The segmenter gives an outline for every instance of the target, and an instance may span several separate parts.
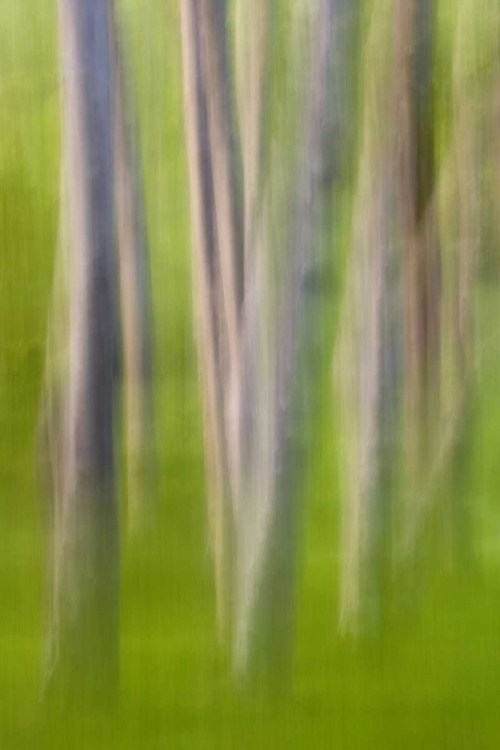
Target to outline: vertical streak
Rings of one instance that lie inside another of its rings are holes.
[[[394,334],[395,303],[397,295],[390,279],[390,268],[394,253],[394,109],[392,101],[393,59],[386,43],[387,9],[391,10],[390,3],[378,4],[373,16],[367,44],[363,123],[361,138],[361,155],[353,211],[352,244],[349,255],[336,366],[338,375],[341,445],[346,446],[341,455],[343,483],[341,552],[340,630],[355,635],[368,628],[378,628],[381,611],[380,593],[388,538],[387,520],[389,508],[388,486],[384,485],[385,464],[394,462],[393,423],[398,401],[397,370],[394,366],[397,338]]]
[[[273,364],[266,375],[257,369],[253,378],[247,375],[255,366],[252,342],[259,340],[265,320],[262,312],[261,285],[259,277],[247,280],[247,288],[253,291],[246,299],[243,362],[242,371],[246,377],[242,394],[242,409],[254,411],[251,457],[253,461],[246,467],[238,525],[238,578],[233,659],[236,672],[244,675],[254,668],[283,667],[290,654],[293,618],[295,578],[298,555],[298,528],[302,503],[304,460],[303,429],[308,409],[304,401],[303,384],[307,383],[314,391],[317,373],[316,326],[321,316],[321,300],[313,293],[317,291],[313,280],[321,270],[317,244],[317,231],[325,180],[325,164],[329,162],[331,89],[330,82],[334,34],[335,4],[329,0],[321,0],[315,12],[310,63],[302,80],[304,97],[295,178],[291,192],[291,225],[280,227],[285,237],[287,267],[283,278],[279,280],[282,298],[273,327]]]
[[[114,61],[115,74],[115,181],[121,308],[124,358],[124,376],[128,511],[128,526],[131,533],[137,532],[151,520],[151,499],[142,496],[152,489],[147,481],[152,468],[154,443],[152,348],[152,320],[149,260],[140,163],[134,141],[131,110],[127,100],[127,90],[124,66],[120,44],[115,29]]]
[[[223,343],[224,347],[221,352],[225,359],[223,366],[224,388],[230,381],[235,388],[240,381],[240,353],[241,311],[244,295],[244,253],[239,183],[237,176],[237,159],[232,89],[232,77],[230,73],[227,25],[227,0],[205,0],[199,7],[201,66],[206,100],[208,135],[212,166],[211,174],[213,186],[214,222],[221,292]],[[225,416],[229,432],[235,427],[230,420],[237,419],[225,404]],[[231,489],[234,497],[237,493],[235,472],[232,460],[230,466]]]
[[[69,266],[69,379],[63,417],[66,450],[55,458],[64,462],[61,508],[56,511],[61,520],[61,540],[56,578],[55,605],[58,611],[57,653],[63,670],[67,668],[73,681],[68,684],[76,689],[77,684],[91,696],[99,688],[116,687],[118,672],[118,620],[119,564],[118,517],[114,477],[113,410],[117,344],[116,269],[114,238],[113,141],[112,133],[113,111],[110,8],[108,0],[60,0],[60,32],[63,79],[63,114],[65,185],[67,193]]]
[[[409,494],[409,506],[403,510],[404,524],[411,527],[416,507],[417,489],[428,472],[430,452],[429,440],[433,433],[431,423],[436,410],[440,328],[440,255],[434,202],[435,184],[435,166],[433,116],[433,90],[432,81],[434,38],[435,33],[434,4],[429,0],[397,0],[395,4],[395,33],[396,99],[398,130],[398,182],[404,253],[406,340],[405,371],[406,393],[406,463]]]
[[[218,296],[214,207],[212,180],[213,168],[207,130],[207,102],[201,67],[200,14],[199,0],[182,0],[181,9],[185,121],[190,179],[191,211],[194,228],[193,246],[194,288],[200,366],[205,403],[205,437],[209,471],[210,517],[214,548],[216,592],[217,626],[219,637],[223,638],[227,629],[228,567],[229,545],[227,532],[228,522],[227,500],[228,482],[222,377],[218,323]]]

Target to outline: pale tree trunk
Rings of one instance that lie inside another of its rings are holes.
[[[132,118],[132,113],[121,47],[115,29],[115,121],[114,125],[115,147],[115,182],[123,351],[123,363],[125,450],[127,469],[127,522],[129,533],[134,536],[152,525],[154,517],[152,497],[152,478],[154,467],[154,420],[152,356],[152,310],[149,259],[140,162]]]
[[[228,10],[226,0],[207,0],[200,5],[201,72],[206,96],[208,140],[212,165],[211,171],[214,209],[214,230],[216,241],[216,264],[219,281],[218,313],[219,317],[219,355],[222,380],[221,387],[225,394],[224,407],[227,464],[229,475],[229,488],[234,509],[239,497],[239,492],[237,467],[239,459],[235,452],[239,449],[235,434],[239,418],[238,414],[239,402],[238,390],[241,376],[241,360],[240,345],[242,308],[245,293],[244,262],[244,241],[240,186],[238,176],[239,161],[236,138],[232,81],[227,23]]]
[[[61,162],[60,199],[60,221],[55,262],[51,305],[48,324],[42,403],[39,428],[40,467],[48,511],[48,549],[49,559],[47,583],[48,595],[48,634],[46,642],[46,659],[44,679],[44,688],[51,681],[54,670],[58,667],[59,611],[56,594],[60,586],[61,561],[63,534],[62,529],[62,514],[66,465],[64,451],[67,444],[67,398],[69,375],[69,312],[70,308],[69,269],[69,235],[66,180],[65,149],[63,144]]]
[[[270,69],[271,19],[273,12],[270,0],[257,0],[253,3],[243,0],[237,0],[235,15],[235,37],[237,96],[243,172],[243,190],[244,276],[247,277],[253,273],[254,254],[253,248],[257,240],[257,234],[262,201],[264,145],[266,124],[266,102]]]
[[[440,349],[441,389],[439,404],[439,423],[434,419],[435,436],[430,444],[432,453],[421,488],[419,504],[413,507],[411,523],[407,524],[403,539],[403,552],[411,558],[421,541],[426,523],[435,505],[439,490],[444,488],[446,498],[443,510],[445,551],[448,565],[455,569],[469,569],[474,562],[472,515],[470,492],[475,414],[476,364],[475,343],[475,298],[476,272],[481,235],[481,207],[483,194],[481,144],[484,116],[490,109],[490,103],[485,101],[481,82],[477,80],[478,69],[477,62],[481,37],[479,29],[481,15],[472,4],[463,3],[459,7],[452,68],[453,93],[452,100],[453,123],[449,156],[441,170],[436,190],[439,200],[442,242],[442,313]],[[492,15],[489,22],[494,25],[495,19]]]
[[[264,308],[260,309],[261,320],[256,306],[265,304],[262,296],[265,273],[263,257],[266,247],[263,190],[266,106],[270,66],[271,39],[270,32],[272,11],[268,0],[259,0],[251,4],[244,0],[238,0],[235,7],[235,44],[236,90],[242,169],[243,205],[242,228],[244,289],[240,328],[240,366],[231,371],[226,411],[231,452],[229,458],[231,466],[233,497],[233,511],[236,519],[240,511],[239,504],[241,499],[243,464],[249,461],[250,446],[245,442],[250,430],[249,425],[255,405],[252,401],[252,391],[256,387],[257,367],[264,366],[256,349],[263,343],[258,337],[257,326],[264,325]]]
[[[398,327],[400,294],[395,243],[394,139],[396,126],[392,96],[393,84],[393,59],[390,41],[391,2],[377,3],[372,16],[365,59],[364,111],[358,179],[353,208],[353,235],[349,258],[335,366],[340,421],[341,447],[342,507],[340,606],[340,631],[354,636],[378,632],[384,603],[382,599],[390,548],[391,492],[391,476],[397,455],[397,419],[399,396],[401,333]]]
[[[223,352],[224,339],[220,330],[222,289],[217,242],[212,154],[209,141],[208,120],[207,85],[203,67],[201,35],[201,0],[183,0],[181,4],[181,18],[185,121],[190,182],[191,212],[193,229],[193,268],[195,313],[200,370],[204,400],[205,424],[205,445],[209,490],[209,518],[214,556],[217,630],[221,640],[226,636],[228,617],[230,546],[230,491],[224,391],[226,370]],[[230,272],[230,298],[234,310],[236,306],[234,278]]]
[[[332,161],[332,61],[338,6],[328,0],[322,0],[312,15],[306,68],[294,71],[300,83],[299,139],[285,192],[287,209],[276,218],[268,204],[275,205],[276,178],[271,167],[269,183],[264,189],[263,178],[265,72],[268,65],[270,8],[261,3],[256,10],[256,25],[245,40],[249,47],[237,50],[243,174],[243,210],[240,203],[226,24],[226,4],[219,0],[204,4],[186,0],[182,6],[185,104],[195,249],[200,359],[203,364],[209,465],[213,486],[213,524],[217,585],[220,623],[231,620],[235,672],[246,675],[251,669],[281,664],[289,656],[293,626],[294,594],[307,433],[317,391],[319,339],[323,306],[321,293],[323,261],[317,234],[323,218],[323,204],[335,174]],[[284,249],[276,291],[268,251],[273,233],[277,236],[275,260],[280,247]],[[228,592],[233,597],[234,609],[230,614],[225,605]],[[232,581],[226,574],[230,560],[235,562]],[[231,499],[233,519],[228,512],[227,497]]]
[[[294,625],[295,594],[309,429],[318,389],[318,375],[321,350],[319,331],[324,311],[322,293],[323,256],[317,234],[322,218],[323,201],[332,185],[332,73],[337,5],[329,0],[322,0],[312,13],[309,64],[301,72],[300,123],[296,170],[293,174],[289,210],[279,217],[284,252],[282,273],[274,306],[266,290],[272,282],[262,276],[267,270],[262,254],[271,234],[266,232],[264,216],[255,249],[254,270],[246,287],[243,339],[240,432],[242,462],[240,483],[241,491],[237,517],[234,665],[238,674],[282,672],[290,660]],[[269,304],[272,310],[272,320],[265,316]]]
[[[68,328],[53,335],[67,337],[67,381],[63,353],[61,363],[55,362],[55,370],[65,378],[52,389],[59,402],[48,412],[54,499],[52,614],[48,676],[54,684],[60,681],[63,698],[80,697],[91,700],[110,696],[117,684],[118,673],[119,555],[118,514],[115,490],[113,427],[114,386],[117,362],[117,302],[114,233],[113,162],[112,123],[113,119],[112,66],[110,7],[107,0],[60,0],[61,61],[63,73],[63,129],[64,133],[61,268],[68,267]]]
[[[274,447],[272,443],[273,399],[269,386],[272,379],[268,346],[270,324],[269,317],[269,301],[266,288],[268,265],[265,258],[267,247],[267,223],[263,190],[263,168],[265,100],[269,70],[270,44],[270,6],[268,0],[260,0],[253,6],[243,0],[236,4],[235,50],[238,108],[243,171],[244,304],[242,312],[240,347],[241,369],[232,372],[228,401],[228,412],[232,448],[230,457],[233,479],[233,507],[235,519],[235,539],[233,585],[234,591],[232,612],[233,648],[237,652],[242,617],[241,602],[245,600],[243,589],[246,582],[240,571],[250,559],[252,553],[248,548],[259,543],[255,536],[256,530],[252,522],[252,509],[248,502],[249,495],[264,497],[266,492],[265,479],[270,475]],[[250,467],[255,470],[250,478]]]
[[[440,194],[442,232],[446,240],[446,265],[443,275],[443,330],[442,351],[443,375],[442,398],[442,420],[439,459],[433,468],[433,485],[430,489],[435,493],[439,482],[448,479],[448,496],[444,515],[447,562],[450,568],[465,570],[474,562],[471,493],[471,478],[475,413],[476,369],[475,336],[475,306],[476,272],[481,240],[481,218],[484,190],[482,176],[481,144],[486,114],[491,111],[491,106],[482,93],[482,83],[477,80],[477,58],[481,37],[478,26],[477,10],[470,2],[459,6],[452,64],[453,95],[452,100],[453,125],[450,154],[443,176]],[[428,499],[429,508],[433,499],[432,494]]]
[[[229,369],[237,366],[239,349],[239,324],[244,292],[244,279],[240,195],[237,173],[238,162],[235,138],[234,108],[229,58],[229,43],[227,29],[227,0],[207,0],[200,5],[201,62],[206,94],[208,135],[213,166],[212,176],[219,264],[223,299],[224,323],[226,329]]]
[[[435,449],[436,419],[439,413],[439,388],[440,312],[441,306],[440,295],[441,273],[435,199],[436,173],[435,169],[433,68],[435,25],[435,8],[432,0],[401,0],[395,3],[395,46],[397,142],[397,179],[403,250],[405,315],[405,477],[404,494],[406,499],[400,510],[403,556],[410,557],[414,554],[409,542],[429,474],[429,463]]]

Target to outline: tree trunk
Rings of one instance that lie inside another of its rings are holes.
[[[248,277],[253,272],[254,254],[254,246],[257,240],[259,217],[262,209],[263,163],[266,122],[266,100],[270,68],[271,18],[273,12],[269,0],[258,0],[251,4],[244,0],[237,0],[236,7],[235,40],[236,60],[237,96],[243,172],[243,196],[244,276]]]
[[[401,332],[399,328],[400,285],[396,259],[394,212],[396,202],[395,187],[394,139],[396,126],[392,97],[393,59],[387,37],[391,6],[386,3],[377,7],[372,17],[365,62],[364,110],[358,180],[353,209],[353,236],[348,265],[336,361],[341,439],[342,512],[340,630],[355,636],[379,632],[384,603],[383,596],[390,548],[391,482],[397,454],[397,417],[399,406]]]
[[[318,375],[321,350],[319,333],[324,312],[322,278],[324,263],[317,234],[322,215],[322,202],[332,184],[331,161],[331,133],[332,71],[336,5],[330,0],[321,0],[313,16],[309,68],[304,76],[301,103],[304,115],[299,132],[296,179],[292,189],[290,211],[280,218],[280,229],[285,241],[284,271],[279,281],[278,299],[272,311],[274,320],[266,319],[266,289],[272,280],[262,278],[265,268],[260,247],[256,247],[253,276],[247,281],[244,322],[240,428],[241,454],[241,496],[238,510],[236,536],[237,541],[234,663],[237,674],[281,672],[290,661],[294,624],[295,594],[307,453],[307,438],[318,389]],[[263,228],[261,235],[264,243],[268,241]]]
[[[228,626],[230,538],[229,473],[224,390],[226,372],[222,351],[224,338],[220,331],[221,285],[217,245],[212,155],[208,132],[207,90],[203,67],[200,31],[200,0],[182,0],[181,7],[185,123],[187,136],[192,222],[194,227],[193,250],[195,316],[200,369],[204,400],[205,424],[205,448],[207,461],[209,490],[209,518],[214,554],[217,628],[219,639],[224,640]]]
[[[398,152],[397,177],[403,248],[405,313],[405,502],[401,510],[403,546],[407,545],[429,473],[429,462],[435,447],[435,418],[439,411],[439,377],[441,269],[435,205],[436,169],[435,165],[433,69],[435,26],[435,9],[432,0],[401,0],[395,3],[395,47],[396,99],[398,130]],[[403,555],[412,555],[412,549],[405,549]]]
[[[63,92],[64,172],[62,209],[66,212],[69,294],[68,358],[68,380],[60,387],[59,420],[52,432],[54,471],[54,549],[50,675],[55,684],[60,681],[63,697],[90,700],[108,698],[117,686],[118,673],[119,557],[118,514],[115,490],[113,423],[117,351],[117,311],[113,173],[113,100],[110,8],[108,0],[60,0],[61,61],[64,80]]]

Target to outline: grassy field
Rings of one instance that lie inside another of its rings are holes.
[[[45,617],[46,544],[44,502],[37,475],[36,430],[43,374],[44,348],[58,221],[59,153],[59,109],[55,4],[18,0],[0,6],[0,453],[0,748],[148,748],[196,749],[377,748],[496,749],[500,735],[500,520],[497,497],[500,487],[500,373],[499,294],[495,282],[480,291],[481,381],[474,478],[480,570],[465,581],[450,580],[441,569],[427,577],[423,599],[375,642],[354,649],[337,638],[337,520],[334,424],[330,390],[326,382],[316,461],[311,471],[303,571],[300,582],[296,657],[290,689],[279,695],[239,693],[231,686],[224,657],[215,649],[213,584],[206,541],[201,412],[191,324],[189,206],[182,116],[178,8],[174,0],[125,0],[125,18],[140,119],[152,261],[156,343],[158,478],[158,522],[147,544],[123,544],[122,611],[122,704],[118,720],[91,715],[84,720],[45,716],[39,703]]]

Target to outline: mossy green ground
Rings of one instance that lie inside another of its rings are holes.
[[[45,505],[37,475],[36,430],[42,384],[45,338],[58,224],[59,112],[55,4],[18,0],[0,5],[0,480],[0,748],[127,748],[218,749],[293,748],[381,748],[492,749],[500,747],[500,518],[496,496],[500,488],[500,340],[498,336],[499,296],[495,281],[480,291],[482,359],[478,437],[474,457],[474,492],[480,570],[466,581],[451,580],[440,568],[428,578],[421,601],[375,642],[354,649],[337,638],[337,562],[338,514],[335,471],[335,429],[329,381],[325,381],[323,417],[318,429],[317,459],[312,467],[298,608],[297,649],[290,687],[279,695],[240,693],[233,688],[226,662],[215,647],[213,582],[206,540],[201,411],[191,321],[189,204],[182,116],[178,8],[174,1],[125,2],[128,39],[139,113],[152,261],[156,341],[156,405],[159,472],[155,498],[159,517],[147,544],[123,542],[122,611],[122,698],[119,719],[46,717],[39,701],[43,661],[46,567]]]

